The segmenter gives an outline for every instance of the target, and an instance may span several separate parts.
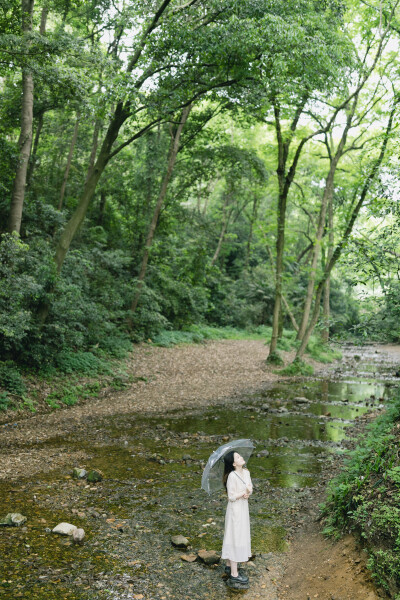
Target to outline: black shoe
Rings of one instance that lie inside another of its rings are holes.
[[[231,574],[228,580],[230,584],[248,584],[249,580],[248,577],[239,573],[237,577],[233,577]]]

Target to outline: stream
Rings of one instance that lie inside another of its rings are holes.
[[[250,437],[257,446],[248,464],[255,489],[250,502],[253,559],[247,566],[252,583],[278,561],[295,529],[301,526],[304,512],[317,488],[325,485],[327,469],[337,454],[345,452],[346,430],[359,417],[371,410],[381,411],[390,399],[399,381],[394,375],[399,365],[371,345],[362,348],[344,347],[342,360],[319,376],[267,386],[258,392],[200,411],[189,409],[155,417],[131,413],[104,418],[93,416],[84,422],[84,436],[81,428],[38,444],[44,448],[68,453],[83,452],[86,457],[82,464],[71,462],[69,470],[58,470],[0,484],[1,517],[11,512],[20,512],[28,518],[23,527],[0,527],[0,599],[22,598],[32,600],[120,600],[134,598],[138,600],[217,600],[234,594],[225,585],[222,565],[207,566],[198,561],[186,563],[180,555],[203,549],[221,551],[226,500],[224,493],[209,497],[200,489],[202,469],[211,452],[230,439]],[[68,522],[84,529],[87,537],[82,545],[74,545],[70,539],[50,532],[59,522]],[[105,478],[95,484],[71,478],[73,467],[101,470]],[[186,536],[192,545],[188,551],[172,547],[170,537],[178,534]]]

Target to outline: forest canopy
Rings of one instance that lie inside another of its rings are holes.
[[[0,272],[0,370],[61,368],[66,356],[79,352],[120,356],[135,342],[156,338],[164,330],[187,330],[196,325],[244,328],[271,327],[270,356],[276,358],[283,327],[296,331],[297,360],[301,359],[314,332],[324,340],[348,335],[396,341],[400,340],[399,219],[399,63],[400,1],[286,0],[113,0],[0,0]]]

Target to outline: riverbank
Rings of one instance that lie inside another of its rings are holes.
[[[142,344],[136,346],[125,365],[126,381],[133,381],[122,389],[104,388],[97,397],[84,398],[75,406],[65,406],[54,410],[44,401],[38,408],[38,414],[33,414],[26,410],[6,412],[0,415],[0,478],[16,478],[44,470],[50,470],[61,467],[71,460],[62,453],[50,455],[39,445],[54,437],[67,435],[69,431],[85,430],[85,420],[94,415],[99,418],[126,413],[165,414],[170,411],[229,403],[245,394],[252,393],[266,385],[294,378],[282,377],[279,372],[282,368],[266,364],[268,348],[262,340],[220,340],[200,344],[159,347]],[[314,369],[315,373],[323,372],[327,366],[307,357],[307,361]],[[294,350],[281,353],[286,365],[294,359]],[[25,449],[15,450],[21,443]]]
[[[226,593],[222,566],[206,567],[200,562],[186,563],[181,560],[182,552],[171,547],[170,535],[183,534],[190,540],[191,552],[220,549],[226,499],[222,497],[207,497],[198,486],[203,466],[209,452],[228,438],[251,437],[258,445],[250,466],[256,492],[250,504],[255,558],[247,565],[252,583],[245,599],[298,600],[317,598],[342,600],[374,600],[385,597],[374,590],[362,563],[363,555],[357,548],[325,540],[320,530],[318,507],[330,478],[342,468],[342,448],[354,442],[345,438],[363,430],[367,422],[383,411],[395,363],[379,348],[349,349],[340,363],[328,367],[315,365],[320,372],[313,378],[283,379],[275,369],[265,365],[266,346],[259,341],[227,341],[171,348],[145,347],[145,352],[132,357],[132,371],[143,376],[133,386],[106,397],[47,414],[27,416],[0,427],[1,465],[8,465],[0,480],[0,502],[7,512],[20,512],[28,517],[26,528],[0,529],[0,552],[11,557],[0,580],[13,583],[19,597],[34,600],[97,600],[141,598],[145,600],[220,600]],[[63,520],[84,528],[88,538],[80,548],[45,531]],[[94,485],[70,478],[73,466],[102,469],[104,480]],[[10,588],[0,586],[0,596],[9,597]],[[327,563],[329,555],[336,559]]]

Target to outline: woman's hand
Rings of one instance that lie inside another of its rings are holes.
[[[245,493],[244,493],[242,497],[245,499],[248,499],[250,495],[247,491],[247,489]]]

